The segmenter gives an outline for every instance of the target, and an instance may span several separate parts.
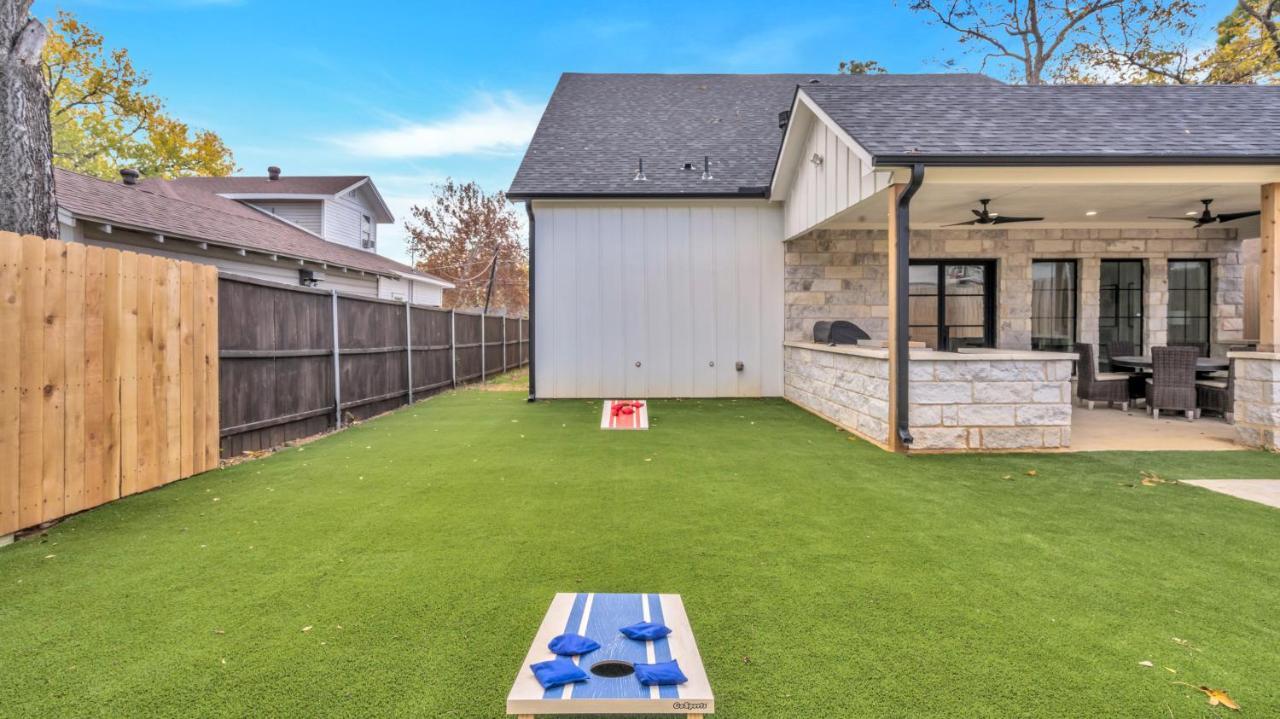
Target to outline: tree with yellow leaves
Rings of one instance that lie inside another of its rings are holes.
[[[147,93],[148,76],[134,68],[126,50],[106,48],[103,36],[81,22],[64,10],[48,22],[49,36],[41,58],[49,95],[55,165],[106,179],[116,179],[120,168],[133,167],[146,176],[166,178],[197,175],[224,176],[236,170],[232,153],[216,132],[195,129],[166,113],[162,99]]]

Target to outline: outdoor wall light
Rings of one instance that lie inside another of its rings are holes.
[[[815,152],[810,159],[810,162],[816,166],[822,166],[824,160],[823,156]]]

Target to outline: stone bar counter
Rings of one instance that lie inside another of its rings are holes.
[[[1245,445],[1275,451],[1280,450],[1280,353],[1258,352],[1229,352],[1228,357],[1234,362],[1234,420],[1240,442]]]
[[[987,350],[959,353],[912,349],[910,353],[910,430],[913,437],[912,451],[1036,450],[1067,448],[1070,443],[1072,407],[1072,364],[1076,354],[1011,350]],[[883,447],[889,442],[889,350],[880,347],[848,345],[831,346],[806,342],[786,342],[784,346],[784,396],[794,403]]]

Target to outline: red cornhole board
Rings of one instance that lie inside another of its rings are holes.
[[[603,407],[601,429],[612,430],[647,430],[649,425],[647,401],[639,400],[606,400]]]

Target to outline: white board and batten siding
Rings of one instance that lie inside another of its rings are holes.
[[[291,200],[275,199],[273,200],[258,200],[246,203],[262,211],[276,216],[320,236],[323,231],[323,203],[319,200]]]
[[[535,379],[538,398],[600,398],[780,396],[782,392],[783,276],[782,210],[778,205],[765,202],[669,202],[660,203],[535,202]]]
[[[786,193],[784,237],[793,238],[889,186],[892,173],[872,170],[869,155],[859,147],[852,145],[840,131],[821,118],[811,116],[811,120],[795,169]],[[823,158],[820,164],[812,161],[815,156]]]

